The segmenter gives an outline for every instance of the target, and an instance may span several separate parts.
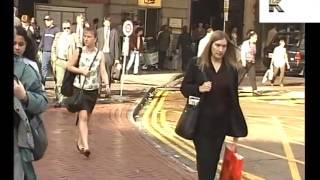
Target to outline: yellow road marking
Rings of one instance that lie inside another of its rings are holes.
[[[246,113],[246,116],[256,116],[256,118],[261,117],[272,117],[269,115],[264,115],[258,114]],[[295,119],[304,120],[304,117],[290,116],[278,116],[276,117],[281,117]]]
[[[254,117],[248,117],[248,118],[253,120],[255,121],[266,122],[270,122],[270,119],[274,116],[263,115],[262,117],[264,118]],[[304,126],[300,128],[292,125],[293,126],[287,125],[281,125],[284,127],[300,131],[304,131]],[[292,124],[292,120],[293,116],[276,116],[279,118],[290,118]],[[300,120],[304,120],[305,119],[303,118]],[[304,125],[304,122],[304,121],[300,123],[303,123]]]
[[[158,102],[160,96],[162,95],[163,91],[159,91],[156,96],[159,98],[154,98],[149,106],[143,116],[143,124],[147,131],[157,138],[157,139],[175,149],[178,153],[187,158],[193,161],[195,161],[195,157],[190,155],[184,151],[179,148],[177,148],[171,144],[173,143],[169,141],[169,140],[160,134],[160,129],[159,129],[156,127],[154,127],[154,121],[150,117],[151,113],[154,114],[153,111],[155,107]]]
[[[302,161],[290,158],[288,158],[284,156],[279,155],[271,152],[266,151],[252,147],[244,145],[245,144],[241,144],[240,142],[238,143],[236,143],[240,146],[246,149],[247,149],[261,153],[262,153],[272,156],[283,159],[289,161],[295,162],[300,164],[304,164],[302,165],[306,164]],[[299,143],[295,141],[295,143],[302,145],[304,145],[303,143]],[[233,142],[226,139],[226,142],[232,143],[230,142]],[[259,119],[259,120],[263,121],[260,119]]]
[[[150,110],[145,112],[149,113],[147,116],[147,114],[143,116],[144,121],[148,123],[148,117],[150,116],[150,112],[152,112],[151,117],[151,123],[149,118],[149,120],[151,127],[145,123],[145,127],[147,127],[148,131],[157,138],[164,143],[168,145],[182,155],[187,158],[194,162],[196,161],[195,156],[195,152],[194,148],[186,148],[186,143],[193,147],[191,144],[191,141],[183,140],[185,143],[182,142],[172,129],[170,130],[165,126],[164,126],[166,130],[163,133],[163,129],[164,128],[160,127],[166,124],[162,122],[166,121],[166,117],[164,112],[160,112],[160,121],[158,121],[158,116],[157,116],[162,107],[167,94],[168,93],[164,93],[160,99],[161,100],[157,99],[152,102],[149,107]],[[243,172],[243,176],[246,178],[250,179],[263,180],[263,178],[254,175],[247,172]],[[219,163],[218,168],[218,170],[221,171],[221,166]],[[187,151],[185,151],[181,149],[185,149]],[[188,154],[192,153],[192,155]],[[160,92],[157,93],[161,94]],[[162,95],[157,96],[158,97]],[[185,152],[188,151],[188,153]]]
[[[288,141],[288,138],[282,127],[282,125],[280,121],[275,117],[272,118],[272,119],[274,123],[278,130],[278,134],[279,133],[281,137],[282,143],[284,150],[285,153],[288,158],[289,159],[293,159],[295,158],[292,150]],[[296,163],[292,161],[288,161],[288,163],[291,173],[293,179],[296,180],[301,180],[301,176],[300,176],[298,168]]]

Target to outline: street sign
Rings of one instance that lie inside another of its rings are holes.
[[[123,32],[125,36],[130,36],[133,32],[133,23],[129,20],[128,20],[124,22],[123,27]]]
[[[128,20],[124,22],[123,27],[123,32],[126,37],[124,39],[122,48],[122,52],[124,57],[128,56],[129,52],[129,37],[133,32],[133,25],[132,21]]]
[[[123,57],[123,67],[121,79],[120,90],[120,97],[122,97],[123,86],[124,82],[124,76],[126,68],[126,59],[128,55],[129,57],[129,37],[133,32],[133,25],[132,21],[128,20],[126,20],[123,25],[123,33],[125,36],[123,43],[122,49]]]

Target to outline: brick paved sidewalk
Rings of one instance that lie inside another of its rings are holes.
[[[186,170],[183,166],[159,151],[153,144],[149,142],[133,123],[129,116],[129,112],[132,111],[135,100],[143,93],[145,86],[133,85],[126,85],[126,95],[135,94],[134,96],[129,96],[124,103],[114,102],[110,104],[100,104],[96,106],[94,113],[90,122],[89,133],[89,145],[92,153],[88,160],[76,150],[76,136],[75,115],[68,112],[63,108],[58,109],[50,108],[43,115],[49,139],[49,144],[48,149],[43,159],[34,163],[35,169],[40,180],[46,180],[141,180],[191,180],[196,178],[196,174]]]

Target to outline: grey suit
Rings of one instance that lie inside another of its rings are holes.
[[[119,60],[120,55],[119,42],[119,35],[118,31],[114,28],[111,28],[110,33],[109,39],[109,43],[110,53],[104,53],[106,62],[106,67],[109,77],[109,84],[111,84],[111,68],[114,63],[114,60]],[[97,30],[97,46],[100,51],[104,50],[103,49],[105,39],[104,36],[104,27],[102,27]]]
[[[119,35],[118,31],[114,28],[112,28],[110,32],[109,43],[110,50],[110,54],[112,62],[116,59],[117,60],[119,60],[119,56],[120,52],[119,47]],[[97,45],[98,49],[102,51],[103,50],[104,40],[104,31],[103,27],[102,27],[97,30],[97,31],[98,44]]]

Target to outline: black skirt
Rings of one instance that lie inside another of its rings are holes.
[[[98,89],[94,90],[83,90],[83,102],[81,103],[80,110],[86,110],[89,112],[87,113],[92,113],[93,110],[95,106],[98,96]],[[74,94],[78,94],[81,89],[80,89],[76,87],[74,87],[74,91],[73,92]]]

